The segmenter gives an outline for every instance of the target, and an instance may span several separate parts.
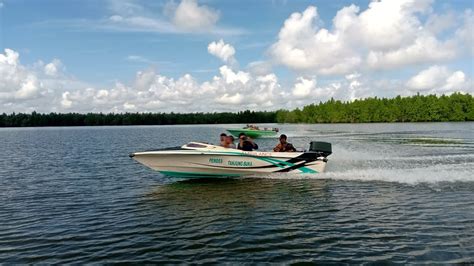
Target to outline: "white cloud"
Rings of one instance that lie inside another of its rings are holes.
[[[118,31],[147,32],[175,33],[180,33],[180,31],[175,28],[173,24],[167,21],[160,18],[148,17],[142,15],[124,16],[115,14],[111,16],[106,20],[90,22],[90,26],[87,22],[85,25],[79,24],[79,26],[92,27],[105,30]]]
[[[473,91],[472,85],[473,87],[472,80],[468,80],[464,72],[460,71],[450,71],[447,67],[435,65],[421,71],[417,74],[409,79],[406,84],[408,88],[414,91],[421,91],[435,93],[447,93],[457,91]]]
[[[19,111],[37,111],[42,112],[59,111],[61,107],[60,101],[65,88],[72,89],[84,88],[85,83],[76,80],[63,72],[64,67],[59,59],[53,59],[51,63],[45,64],[41,61],[29,66],[22,65],[20,61],[20,56],[18,52],[10,49],[5,49],[4,53],[0,53],[0,110],[8,112]],[[67,106],[67,101],[63,103]]]
[[[263,75],[270,74],[272,71],[272,66],[271,62],[265,61],[252,61],[254,62],[250,62],[247,66],[247,69],[253,74],[259,75]]]
[[[455,91],[473,92],[473,83],[469,76],[472,71],[450,70],[444,64],[463,55],[474,56],[474,15],[472,9],[435,13],[430,0],[382,0],[371,1],[366,9],[351,5],[341,8],[327,27],[321,20],[316,7],[310,6],[302,12],[295,12],[286,19],[278,34],[278,38],[269,49],[270,60],[255,61],[250,63],[242,70],[237,67],[236,48],[219,37],[207,46],[208,53],[224,61],[219,69],[188,70],[192,73],[202,71],[217,73],[210,80],[200,81],[188,73],[176,78],[165,76],[152,69],[137,72],[133,81],[129,83],[118,82],[106,87],[97,87],[77,80],[65,73],[65,67],[58,58],[48,63],[38,62],[30,66],[21,64],[18,52],[8,49],[0,55],[0,108],[6,111],[76,111],[80,112],[167,111],[183,112],[202,111],[235,111],[249,108],[255,110],[299,107],[303,105],[330,99],[352,100],[371,96],[390,97],[400,94],[411,95],[419,91],[423,93],[449,93]],[[109,13],[106,18],[98,20],[71,20],[69,25],[100,30],[170,33],[213,34],[241,34],[241,30],[219,26],[220,11],[204,5],[196,0],[169,1],[162,10],[156,10],[156,6],[129,0],[108,2]],[[296,71],[294,84],[281,82],[272,69],[285,74],[285,69],[274,67],[275,62]],[[151,64],[159,63],[141,55],[130,55],[122,59],[132,62]],[[404,69],[403,74],[390,75],[393,79],[380,78],[378,74],[385,74],[387,69]],[[427,68],[409,78],[403,77],[411,68]],[[64,21],[56,21],[61,27]]]
[[[358,14],[354,8],[351,15],[353,19],[353,23],[349,28],[355,39],[360,38],[363,43],[371,49],[384,51],[396,49],[412,44],[420,32],[424,30],[420,30],[421,24],[417,14],[426,12],[429,10],[432,0],[420,0],[416,1],[410,0],[383,0],[381,1],[372,1],[369,5],[367,9]]]
[[[125,59],[129,61],[136,62],[140,62],[149,63],[150,61],[150,60],[142,56],[136,55],[130,55],[125,58]]]
[[[19,57],[19,53],[9,49],[5,49],[4,54],[0,54],[0,103],[3,102],[19,101],[31,99],[37,96],[43,89],[43,84],[38,79],[36,75],[20,64]]]
[[[220,12],[204,5],[199,5],[197,0],[183,0],[178,4],[171,1],[164,5],[161,10],[157,10],[156,5],[145,2],[140,4],[138,1],[125,0],[121,1],[107,1],[108,5],[108,13],[106,17],[101,19],[70,19],[48,20],[31,24],[36,27],[44,27],[69,28],[90,31],[136,32],[162,33],[173,34],[207,34],[221,36],[228,36],[245,34],[247,32],[242,29],[218,25],[218,21],[220,16]]]
[[[290,93],[285,93],[284,98],[289,100],[288,101],[285,108],[292,108],[304,106],[310,104],[327,101],[332,98],[345,101],[352,101],[357,99],[376,96],[374,88],[378,88],[376,81],[368,79],[357,73],[352,73],[347,75],[343,78],[327,80],[318,82],[316,77],[298,77]],[[393,89],[394,85],[390,83],[384,87],[390,89],[386,92],[382,91],[378,91],[379,96],[386,96],[391,97],[403,93],[402,91]]]
[[[416,75],[411,78],[407,83],[407,87],[417,90],[421,90],[434,89],[439,86],[442,82],[446,80],[446,76],[448,75],[448,71],[446,67],[433,66],[420,72]]]
[[[139,55],[129,55],[124,58],[126,61],[134,63],[138,63],[148,65],[171,65],[172,63],[168,61],[156,61],[152,59]]]
[[[449,91],[460,91],[464,89],[471,90],[472,92],[472,80],[470,86],[469,85],[467,80],[466,79],[466,75],[461,71],[456,71],[449,75],[448,77],[445,84],[441,87],[442,90]]]
[[[57,76],[62,69],[63,65],[61,61],[58,59],[53,59],[52,62],[49,63],[44,66],[44,73],[49,76]]]
[[[223,104],[230,104],[234,105],[242,103],[242,102],[244,99],[244,97],[239,93],[233,94],[235,95],[230,95],[227,93],[223,94],[225,95],[219,96],[214,100],[218,103]]]
[[[345,75],[345,78],[349,80],[353,80],[358,78],[362,75],[361,74],[356,72],[354,73],[353,73]]]
[[[418,36],[411,45],[399,49],[391,50],[386,52],[376,51],[371,51],[367,57],[367,63],[371,68],[378,69],[383,69],[396,68],[416,64],[434,62],[440,62],[447,61],[454,58],[457,54],[457,48],[454,41],[439,42],[437,39],[432,36],[427,35],[427,36]]]
[[[151,70],[138,73],[132,86],[127,86],[119,82],[112,89],[102,90],[91,88],[63,92],[60,104],[63,109],[69,111],[101,111],[105,112],[136,111],[176,111],[180,112],[226,110],[239,110],[243,108],[260,109],[273,108],[273,100],[277,98],[279,86],[276,76],[272,75],[251,77],[249,73],[239,71],[235,72],[226,66],[220,68],[220,75],[215,76],[212,80],[199,84],[191,75],[187,74],[175,80],[175,79],[160,75]]]
[[[472,9],[469,9],[464,12],[465,13],[461,16],[463,20],[461,27],[456,30],[456,35],[460,44],[460,46],[470,53],[471,56],[474,56],[474,13]]]
[[[235,61],[234,57],[235,51],[234,47],[232,45],[224,43],[225,42],[221,39],[217,42],[213,42],[209,43],[208,47],[208,51],[210,54],[215,56],[222,60],[224,63]]]
[[[278,37],[278,41],[272,45],[270,52],[277,62],[297,70],[314,70],[321,74],[338,74],[347,72],[360,64],[361,58],[353,52],[350,46],[345,45],[344,35],[337,30],[332,33],[326,29],[318,29],[315,23],[318,18],[316,7],[310,6],[302,13],[293,13],[285,22],[283,27],[280,31]]]
[[[18,99],[22,100],[26,99],[30,99],[37,96],[39,92],[42,87],[42,85],[34,75],[28,75],[24,81],[23,79],[23,81],[19,88],[15,93],[15,98]]]
[[[456,22],[456,14],[452,11],[447,11],[446,13],[442,14],[438,14],[434,13],[430,15],[427,19],[425,26],[426,29],[431,32],[435,34],[438,34],[443,32],[455,26]]]
[[[250,74],[246,72],[240,71],[235,72],[229,67],[225,65],[219,68],[221,76],[225,82],[229,84],[238,82],[244,85],[250,80]]]
[[[467,42],[472,42],[472,13],[469,9],[464,15],[465,25],[454,34],[450,30],[459,22],[455,15],[433,13],[430,0],[415,1],[411,0],[383,0],[371,2],[367,9],[361,11],[359,7],[353,5],[347,6],[339,10],[333,20],[332,26],[327,28],[320,28],[317,7],[310,6],[301,13],[297,12],[292,14],[285,22],[278,35],[278,39],[271,47],[269,51],[274,61],[298,71],[309,72],[325,75],[344,74],[359,70],[374,70],[400,68],[405,66],[435,62],[443,62],[451,60],[462,54],[461,47]],[[422,18],[429,14],[428,19]]]
[[[219,18],[219,12],[215,10],[204,5],[198,5],[197,0],[182,0],[180,4],[176,8],[173,18],[173,23],[179,28],[188,31],[196,30],[199,31],[206,31],[213,28],[217,22]]]
[[[73,102],[69,99],[70,94],[71,93],[67,91],[62,93],[62,98],[60,103],[63,108],[66,109],[70,108],[71,107]]]
[[[315,78],[308,79],[303,77],[299,77],[293,87],[292,92],[293,96],[297,98],[303,98],[309,96],[313,90],[314,90],[317,83]]]
[[[133,111],[137,110],[137,109],[136,105],[128,102],[125,102],[123,105],[124,110],[129,111]]]
[[[451,71],[443,66],[434,66],[422,71],[407,81],[393,80],[379,80],[371,75],[367,75],[356,72],[351,72],[342,77],[334,77],[330,79],[318,79],[313,75],[300,75],[293,84],[282,85],[276,75],[270,71],[264,71],[238,70],[227,64],[220,67],[217,74],[209,80],[201,82],[188,73],[176,79],[162,75],[151,69],[137,72],[134,80],[128,84],[120,82],[104,88],[92,86],[76,80],[63,72],[64,67],[59,59],[55,59],[50,63],[46,64],[39,62],[31,66],[25,66],[20,63],[18,52],[6,48],[5,53],[0,53],[0,108],[6,112],[29,112],[35,110],[41,112],[120,112],[169,111],[180,112],[233,111],[245,109],[262,110],[269,110],[300,107],[304,105],[330,99],[352,100],[371,96],[390,97],[400,94],[410,95],[420,91],[424,93],[449,93],[453,91],[472,91],[472,81],[463,71]],[[130,58],[130,60],[140,60],[140,56]]]

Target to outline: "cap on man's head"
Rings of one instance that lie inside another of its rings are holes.
[[[222,137],[227,136],[225,133],[221,133],[220,136]]]
[[[281,134],[283,135],[280,135],[280,139],[287,139],[287,136],[285,134]]]

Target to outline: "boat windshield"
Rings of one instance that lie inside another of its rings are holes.
[[[189,143],[185,146],[192,148],[205,148],[208,146],[200,144],[196,143]]]

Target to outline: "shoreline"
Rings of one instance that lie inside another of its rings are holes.
[[[203,126],[226,125],[242,125],[242,123],[217,123],[213,124],[207,123],[203,123],[201,124],[146,124],[124,125],[74,125],[66,126],[68,125],[48,126],[17,126],[5,127],[7,126],[0,127],[0,129],[8,129],[31,128],[95,128],[118,127],[157,127],[180,126],[184,127],[193,126]],[[421,121],[419,122],[359,122],[349,123],[345,122],[337,123],[281,123],[273,122],[257,123],[260,125],[270,124],[275,125],[357,125],[366,124],[370,125],[383,124],[431,124],[454,123],[474,123],[474,121]]]
[[[212,124],[252,124],[275,123],[303,123],[307,124],[378,123],[461,122],[474,121],[474,98],[471,94],[454,93],[448,96],[444,95],[416,95],[407,97],[381,98],[374,97],[351,101],[330,100],[316,104],[311,104],[293,110],[255,111],[248,110],[235,112],[208,112],[180,113],[168,112],[104,113],[38,113],[34,111],[30,113],[20,113],[0,114],[0,127],[40,127],[73,126],[108,126],[131,125],[189,125]]]

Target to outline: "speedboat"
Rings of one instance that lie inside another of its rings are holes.
[[[248,125],[247,127],[241,128],[231,128],[226,130],[233,135],[233,136],[238,137],[240,133],[244,133],[249,137],[253,138],[266,137],[270,137],[274,136],[279,132],[279,128],[262,128],[255,126]]]
[[[131,153],[130,157],[142,164],[165,175],[175,177],[193,178],[208,177],[235,177],[285,172],[312,174],[323,172],[327,162],[327,157],[332,153],[331,144],[326,142],[311,142],[309,151],[293,152],[274,152],[246,151],[230,148],[226,148],[210,144],[197,142],[191,142],[180,147]]]

